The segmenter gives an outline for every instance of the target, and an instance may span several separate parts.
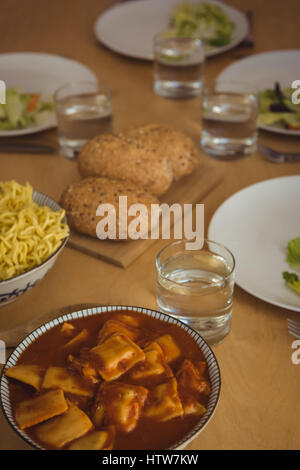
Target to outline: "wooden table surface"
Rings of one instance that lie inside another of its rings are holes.
[[[189,445],[188,449],[299,449],[300,443],[299,395],[300,379],[300,366],[294,365],[291,360],[293,338],[287,333],[286,318],[299,318],[299,314],[270,305],[235,287],[232,331],[223,343],[214,348],[222,373],[222,387],[220,400],[214,416],[198,438]],[[1,35],[0,52],[34,51],[58,54],[77,60],[90,67],[101,81],[112,88],[116,130],[147,122],[158,122],[176,127],[187,133],[198,145],[200,136],[200,103],[198,99],[183,101],[165,100],[152,92],[152,64],[118,55],[100,45],[93,35],[93,24],[98,15],[113,2],[102,0],[50,0],[43,2],[36,0],[8,0],[1,5],[0,26]],[[135,305],[156,308],[154,257],[165,242],[158,241],[125,270],[66,247],[54,267],[38,286],[14,302],[0,309],[0,332],[12,328],[48,311],[77,303],[87,303]],[[225,2],[244,11],[250,8],[254,10],[254,27],[255,49],[236,48],[222,55],[211,58],[206,63],[206,77],[212,80],[223,68],[245,56],[265,51],[299,47],[299,30],[300,2],[296,0],[243,0],[231,0]],[[215,161],[204,155],[200,157],[224,171],[224,181],[201,202],[205,204],[206,229],[214,212],[223,201],[238,190],[258,181],[286,175],[300,174],[300,162],[282,165],[269,163],[257,154],[244,160],[225,163]],[[55,159],[58,173],[63,157],[46,155],[18,155],[0,154],[0,179],[18,178],[22,182],[32,173],[32,164],[36,168],[34,180],[31,184],[51,194],[51,185],[57,176],[47,171],[49,159]],[[30,449],[12,430],[1,413],[0,418],[0,449]],[[285,137],[260,132],[261,141],[276,148],[289,151],[299,151],[300,138]],[[23,139],[33,142],[56,141],[56,134],[54,130]]]

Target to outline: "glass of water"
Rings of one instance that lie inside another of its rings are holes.
[[[205,55],[205,50],[202,42],[199,38],[173,37],[165,32],[157,34],[154,38],[154,91],[159,95],[168,98],[186,98],[195,96],[200,94],[202,89]]]
[[[256,151],[257,141],[258,95],[251,85],[242,82],[234,81],[225,81],[219,80],[203,88],[202,97],[202,125],[201,146],[205,153],[217,159],[224,160],[234,160],[251,155]]]
[[[82,82],[72,82],[63,86],[56,91],[54,97],[58,126],[58,136],[60,149],[60,153],[66,157],[72,159],[77,157],[78,153],[86,141],[101,133],[112,133],[112,107],[111,92],[105,85],[100,85],[96,82]]]
[[[234,287],[235,261],[233,254],[225,247],[215,241],[205,240],[201,249],[191,250],[186,250],[186,241],[182,240],[172,243],[160,251],[156,259],[157,281],[157,302],[159,310],[173,316],[187,324],[197,331],[211,345],[215,345],[221,342],[229,332],[231,328],[232,304]]]

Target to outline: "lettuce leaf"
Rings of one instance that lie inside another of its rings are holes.
[[[288,243],[286,253],[287,251],[287,256],[286,260],[290,267],[294,269],[300,269],[300,237],[296,237],[296,238],[289,241]]]

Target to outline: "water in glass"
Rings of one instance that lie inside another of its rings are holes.
[[[157,300],[158,308],[162,311],[176,317],[198,331],[210,344],[218,344],[229,332],[231,327],[232,305],[234,282],[232,271],[232,265],[220,254],[204,250],[203,251],[179,253],[163,261],[157,272]]]
[[[210,94],[204,94],[202,108],[202,126],[201,145],[204,151],[217,159],[230,160],[253,154],[256,150],[257,134],[256,126],[258,113],[257,100],[255,94],[241,93],[237,92],[218,92]]]
[[[62,152],[67,156],[73,157],[73,151],[79,151],[85,142],[90,139],[99,134],[112,132],[112,109],[110,99],[103,95],[87,94],[69,96],[62,99],[57,107],[57,115],[59,138],[59,142]]]
[[[203,81],[204,57],[205,57],[203,45],[199,39],[187,38],[160,38],[160,40],[156,39],[154,51],[155,56],[154,65],[154,89],[156,93],[162,96],[170,98],[184,98],[199,95],[201,92]]]

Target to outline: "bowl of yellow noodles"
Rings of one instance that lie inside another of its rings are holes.
[[[58,203],[49,197],[33,189],[29,183],[22,185],[14,181],[0,182],[0,306],[11,302],[35,286],[46,274],[53,265],[66,243],[69,235],[69,230],[65,213]]]

